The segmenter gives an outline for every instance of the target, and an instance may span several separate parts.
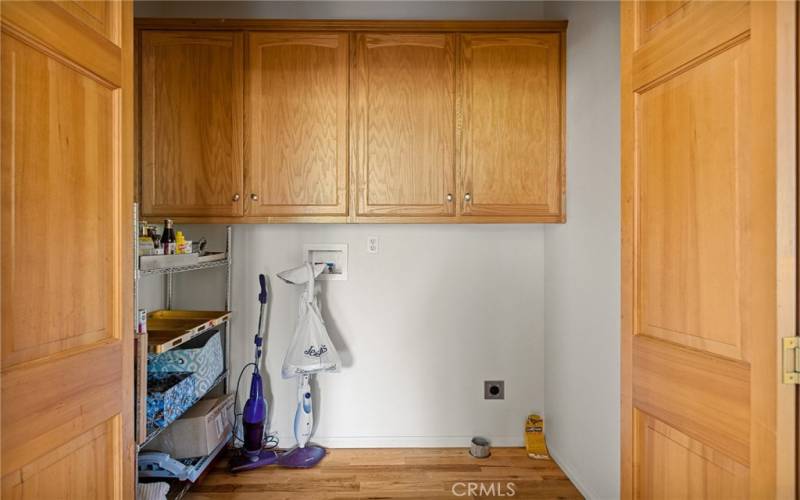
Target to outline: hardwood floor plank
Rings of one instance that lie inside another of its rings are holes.
[[[471,483],[483,484],[485,492],[498,491],[512,482],[515,493],[512,498],[526,500],[549,499],[581,499],[581,495],[554,461],[529,459],[523,448],[495,448],[488,459],[474,459],[463,449],[453,448],[431,449],[398,448],[394,449],[331,449],[320,465],[311,469],[291,469],[267,467],[239,474],[230,474],[227,470],[227,459],[219,460],[205,479],[193,487],[186,498],[193,500],[251,500],[267,498],[271,500],[380,500],[403,499],[426,500],[452,500],[456,498],[492,498],[491,494],[480,495],[480,489],[473,495],[455,496],[453,492],[454,484],[461,483],[457,487],[459,493],[466,493],[465,486]]]

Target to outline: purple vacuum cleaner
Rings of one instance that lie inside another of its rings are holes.
[[[243,410],[242,420],[244,440],[239,454],[230,460],[230,472],[237,472],[249,470],[273,464],[278,461],[278,455],[274,450],[264,449],[263,442],[264,429],[267,417],[267,403],[263,395],[263,386],[259,368],[263,342],[267,319],[267,295],[265,275],[259,274],[260,291],[259,295],[260,309],[257,333],[254,338],[255,348],[254,370],[251,378],[250,393]]]
[[[267,320],[267,292],[265,275],[259,274],[260,290],[259,296],[260,308],[258,330],[254,338],[255,350],[254,368],[251,380],[249,397],[245,404],[242,416],[243,436],[243,445],[239,453],[230,460],[230,472],[241,472],[275,464],[283,467],[298,468],[309,468],[320,462],[326,454],[326,450],[321,447],[308,444],[313,428],[313,414],[310,376],[319,368],[316,364],[306,371],[298,372],[298,400],[294,423],[294,432],[297,443],[296,448],[280,453],[264,447],[264,430],[268,412],[267,403],[263,394],[263,384],[259,369],[263,343]],[[323,354],[316,354],[317,361],[327,350],[327,346]],[[312,283],[311,289],[313,294],[313,276],[310,276]],[[338,355],[334,364],[338,366]],[[315,315],[319,311],[314,307]],[[326,371],[331,368],[325,365]]]

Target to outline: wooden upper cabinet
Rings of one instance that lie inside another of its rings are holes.
[[[564,222],[564,22],[504,22],[330,21],[177,21],[140,20],[139,28],[142,214],[219,222],[236,216],[245,222],[297,221],[332,222]],[[114,37],[114,24],[99,22],[93,28]],[[93,16],[101,21],[107,15],[100,9]]]
[[[455,47],[453,34],[399,34],[357,33],[355,37],[352,83],[353,95],[351,118],[351,144],[358,216],[446,216],[454,214],[455,122]]]
[[[464,34],[460,36],[461,110],[463,114],[463,129],[460,156],[460,197],[458,205],[462,216],[501,216],[509,220],[532,220],[557,222],[563,220],[564,176],[562,154],[563,86],[561,34],[557,33],[537,33],[533,34]]]
[[[167,31],[142,31],[141,36],[141,111],[142,215],[230,216],[243,214],[242,116],[243,110],[243,57],[242,34],[233,32]]]
[[[347,215],[347,185],[348,33],[253,32],[248,34],[248,55],[246,151],[247,214],[257,216],[280,216]]]

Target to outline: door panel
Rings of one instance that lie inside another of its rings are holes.
[[[57,2],[62,8],[104,37],[117,45],[120,45],[120,11],[122,6],[122,2],[117,2],[90,0],[66,0]]]
[[[637,411],[637,441],[640,446],[640,474],[637,478],[638,490],[636,496],[653,500],[690,499],[699,498],[721,500],[745,499],[749,497],[749,469],[727,456],[695,439],[646,414]]]
[[[640,171],[640,299],[638,333],[737,359],[745,359],[743,351],[744,332],[741,305],[746,302],[750,276],[744,262],[753,250],[749,227],[756,222],[746,206],[749,198],[751,167],[747,129],[750,125],[749,72],[750,43],[745,41],[636,96]]]
[[[775,54],[782,50],[776,33],[790,29],[794,43],[794,24],[777,24],[778,19],[794,15],[794,5],[768,2],[642,2],[622,3],[622,183],[623,187],[622,400],[622,498],[789,498],[795,492],[794,463],[794,389],[780,384],[780,337],[794,335],[795,316],[778,321],[784,306],[795,302],[795,164],[783,161],[775,137],[784,113],[794,113],[794,106],[780,106],[779,89],[788,84],[794,93],[794,78],[781,80]],[[788,186],[782,198],[775,186]]]
[[[74,347],[88,346],[111,336],[113,331],[109,326],[113,306],[106,298],[114,285],[107,265],[97,265],[110,259],[113,241],[109,238],[80,238],[81,244],[64,245],[58,252],[42,253],[26,244],[32,229],[57,241],[76,241],[77,235],[102,235],[104,229],[114,225],[112,172],[107,166],[115,164],[113,124],[119,121],[118,92],[8,35],[2,35],[2,51],[8,73],[3,81],[4,108],[20,112],[11,123],[13,156],[7,165],[12,201],[8,230],[11,237],[3,257],[9,268],[3,279],[19,304],[49,304],[33,315],[30,310],[11,307],[3,316],[2,361],[5,368]],[[94,148],[74,147],[92,140]],[[48,127],[55,121],[59,129]],[[72,263],[65,269],[64,262]]]
[[[563,181],[561,133],[561,36],[555,33],[537,34],[461,34],[461,95],[463,118],[463,133],[461,157],[461,190],[459,203],[461,215],[549,216],[560,219],[562,212]]]
[[[357,182],[357,215],[415,215],[424,216],[453,215],[454,177],[454,140],[455,68],[453,34],[374,34],[360,33],[355,35],[355,52],[353,76],[353,127],[352,140]]]
[[[86,22],[84,10],[77,14],[55,2],[4,2],[0,8],[2,27],[0,54],[2,97],[2,126],[0,131],[2,223],[0,278],[3,287],[2,304],[2,339],[0,343],[2,454],[2,494],[11,498],[133,498],[133,472],[131,264],[132,148],[132,7],[130,2],[88,7],[107,21],[107,38]]]
[[[242,103],[243,73],[242,34],[226,32],[173,32],[143,31],[141,38],[141,53],[142,193],[142,212],[144,216],[169,215],[243,215],[243,186]]]
[[[77,436],[72,440],[42,456],[24,467],[23,474],[3,483],[3,495],[16,500],[69,499],[108,499],[118,497],[118,492],[114,490],[118,482],[114,479],[121,466],[121,456],[115,444],[119,440],[120,430],[120,419],[115,417]]]
[[[277,33],[261,32],[248,34],[247,126],[247,214],[259,216],[322,215],[347,215],[347,163],[348,35],[344,33]]]

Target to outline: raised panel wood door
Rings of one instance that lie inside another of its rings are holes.
[[[460,106],[463,117],[463,126],[460,157],[460,185],[458,205],[462,216],[494,216],[532,218],[545,222],[563,220],[564,176],[562,147],[563,115],[562,35],[558,33],[535,34],[465,34],[460,36]]]
[[[212,216],[243,215],[243,34],[230,32],[166,31],[142,31],[141,36],[141,199],[143,216]]]
[[[455,54],[454,34],[401,34],[357,33],[355,37],[352,83],[353,95],[351,119],[352,127],[351,141],[357,190],[356,199],[358,216],[445,216],[454,214],[455,122]]]
[[[794,18],[794,2],[642,2],[622,3],[622,233],[622,498],[795,498],[795,447],[794,388],[780,384],[780,337],[795,335],[795,219],[794,100],[795,84],[794,61],[784,55],[794,52],[794,24],[778,21]]]
[[[247,124],[246,153],[247,214],[253,216],[282,216],[347,215],[347,192],[348,179],[347,164],[348,35],[344,33],[253,32],[248,34]]]
[[[131,308],[133,161],[132,134],[133,79],[132,2],[3,2],[0,6],[2,25],[0,56],[2,122],[0,128],[2,218],[0,222],[2,301],[2,338],[0,342],[2,498],[13,499],[117,499],[134,497],[132,312]]]

